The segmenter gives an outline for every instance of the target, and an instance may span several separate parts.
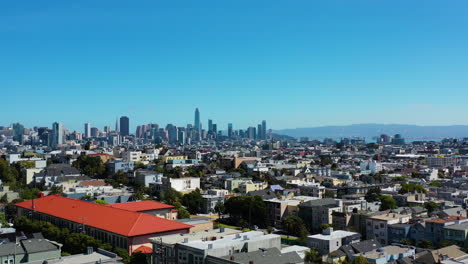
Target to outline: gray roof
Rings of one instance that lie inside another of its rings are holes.
[[[238,263],[248,264],[252,261],[256,264],[275,264],[298,263],[302,263],[304,262],[298,254],[297,252],[293,251],[294,252],[281,253],[279,249],[275,248],[268,248],[270,249],[243,253],[237,253],[227,256],[221,258],[228,259],[234,258],[231,261]]]
[[[0,256],[5,256],[14,254],[16,252],[18,254],[25,254],[25,252],[23,248],[19,245],[17,245],[14,243],[8,243],[6,244],[0,244]],[[16,251],[15,252],[15,247],[16,247]]]
[[[378,241],[374,239],[369,239],[371,240],[366,240],[351,244],[342,246],[335,252],[338,256],[342,256],[347,255],[350,259],[354,254],[359,253],[363,253],[371,251],[377,249],[381,247],[381,245]]]
[[[328,206],[336,206],[336,200],[332,198],[325,198],[323,199],[311,200],[303,203],[298,206],[300,207],[307,207]]]
[[[459,230],[463,231],[467,229],[468,229],[468,222],[463,222],[465,223],[455,224],[444,227],[444,229]]]
[[[45,252],[57,250],[61,247],[57,244],[55,244],[47,240],[43,239],[29,239],[25,240],[22,240],[21,243],[27,253]]]

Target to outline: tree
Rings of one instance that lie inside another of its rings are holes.
[[[425,193],[427,192],[422,185],[411,183],[403,183],[401,188],[399,192],[400,194],[411,193],[415,192],[415,191],[419,193]]]
[[[395,177],[391,180],[394,182],[406,182],[406,178],[402,176],[397,176],[399,177]]]
[[[8,203],[8,198],[6,192],[0,199],[0,203]]]
[[[414,245],[414,241],[411,239],[407,238],[403,238],[400,242],[401,244],[406,245]]]
[[[181,202],[187,209],[191,214],[196,214],[201,212],[203,203],[203,198],[199,189],[197,188],[196,190],[189,193],[183,195],[181,201]]]
[[[174,204],[179,201],[182,196],[182,194],[174,189],[172,187],[161,192],[161,200],[162,200],[168,204],[172,205],[176,205]]]
[[[432,242],[433,241],[431,241],[427,239],[422,239],[417,242],[416,246],[422,248],[431,249],[435,248]]]
[[[177,218],[180,219],[190,218],[190,213],[183,207],[182,206],[180,202],[175,202],[174,205],[175,209],[178,211]]]
[[[97,204],[104,205],[108,204],[108,202],[104,200],[96,200],[95,203]]]
[[[287,230],[289,234],[296,236],[302,239],[303,239],[307,236],[308,232],[306,227],[303,221],[300,217],[296,216],[287,216],[283,221],[283,227]]]
[[[146,255],[141,252],[136,252],[132,254],[128,263],[131,264],[146,264],[148,262],[147,257]]]
[[[310,264],[318,264],[322,263],[322,259],[320,256],[320,255],[316,249],[312,249],[308,251],[306,251],[304,261],[305,259],[305,263]]]
[[[372,188],[374,189],[369,189],[365,196],[365,200],[368,202],[373,202],[380,201],[381,191],[379,188]]]
[[[114,251],[117,255],[121,257],[124,263],[128,263],[130,259],[129,255],[127,250],[120,248],[115,248]]]
[[[428,186],[439,187],[441,186],[441,182],[439,181],[434,181],[428,184],[430,185]]]
[[[382,210],[394,209],[398,208],[398,207],[395,200],[392,196],[386,195],[382,195],[381,198],[381,206],[380,210],[384,211]]]
[[[7,161],[5,159],[1,158],[0,159],[0,179],[4,184],[12,186],[12,185],[16,184],[17,180],[19,177],[18,172],[15,168],[11,167]]]
[[[352,264],[371,264],[371,262],[364,257],[365,256],[360,255],[358,256],[353,259]]]
[[[266,206],[264,200],[259,196],[234,196],[225,201],[225,212],[231,216],[235,220],[244,219],[248,221],[249,225],[255,225],[259,226],[264,227],[268,224],[265,220],[267,216],[266,211]]]
[[[432,201],[430,201],[426,203],[424,207],[428,210],[429,214],[430,213],[440,208],[440,205]]]
[[[89,141],[88,140],[85,144],[84,149],[86,150],[90,150],[91,146],[91,142]]]
[[[53,185],[50,190],[50,194],[58,194],[63,195],[63,187],[60,185]]]
[[[80,170],[81,174],[96,178],[102,178],[106,172],[106,168],[102,161],[100,157],[96,156],[95,157],[91,156],[88,156],[83,153],[83,154],[78,157],[76,161],[73,162],[72,166]]]
[[[124,185],[124,186],[129,184],[129,180],[127,176],[125,176],[124,172],[120,170],[113,176],[113,178],[116,182],[116,183],[120,185],[120,184]]]
[[[218,218],[221,218],[221,216],[225,211],[225,207],[223,202],[219,202],[215,205],[214,209],[217,214],[218,212]]]
[[[324,197],[325,198],[333,198],[335,197],[335,193],[331,190],[325,190]]]

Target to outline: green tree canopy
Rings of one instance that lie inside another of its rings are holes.
[[[106,168],[102,161],[100,157],[96,156],[91,156],[85,155],[84,153],[78,157],[76,161],[73,162],[72,166],[80,170],[80,172],[84,175],[89,176],[95,178],[103,178],[105,174],[106,170]]]
[[[415,192],[415,191],[419,193],[425,193],[427,192],[422,185],[411,183],[403,183],[401,188],[399,192],[400,194],[411,193]]]
[[[189,193],[183,195],[181,201],[181,202],[187,209],[191,214],[196,214],[201,212],[203,203],[203,198],[199,189],[197,188],[196,190]]]
[[[382,210],[394,209],[398,208],[398,207],[395,200],[392,196],[386,195],[382,195],[381,198],[381,206],[380,210],[384,211]]]
[[[250,225],[255,225],[263,227],[267,225],[266,216],[266,206],[264,200],[259,196],[234,196],[225,201],[225,212],[234,218],[247,220]]]
[[[316,249],[311,249],[310,251],[306,251],[305,256],[305,263],[310,264],[320,264],[322,263],[322,259],[320,255]]]
[[[368,202],[373,202],[380,201],[381,192],[380,188],[372,188],[374,189],[369,189],[365,196],[365,200]]]
[[[296,216],[287,216],[283,221],[283,226],[288,232],[290,234],[294,236],[298,237],[302,239],[305,239],[308,233],[307,229],[303,221],[300,217]]]
[[[352,264],[371,264],[371,262],[364,257],[365,256],[360,255],[356,257],[355,257],[352,262]]]
[[[169,188],[161,192],[160,196],[161,200],[168,204],[173,205],[181,199],[182,195],[181,193],[172,188]]]

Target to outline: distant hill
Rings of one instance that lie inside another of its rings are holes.
[[[468,125],[438,126],[422,126],[412,125],[390,124],[353,124],[355,125],[339,126],[327,126],[277,130],[272,131],[277,134],[285,135],[297,138],[302,137],[308,137],[312,139],[319,139],[327,137],[331,138],[350,137],[364,137],[368,139],[384,134],[392,135],[396,134],[400,134],[405,138],[414,140],[417,139],[440,139],[450,137],[459,138],[468,137]]]

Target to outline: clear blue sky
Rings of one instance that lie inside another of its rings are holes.
[[[396,123],[430,125],[468,124],[468,0],[390,0],[254,1],[250,0],[176,1],[118,1],[114,0],[46,1],[0,1],[0,83],[1,105],[0,126],[22,121],[26,126],[47,125],[59,120],[68,128],[83,131],[83,123],[90,122],[95,126],[114,125],[116,116],[127,115],[131,118],[131,126],[153,122],[163,124],[170,122],[179,125],[193,123],[194,109],[199,106],[204,128],[211,117],[222,130],[231,121],[237,129],[257,124],[265,118],[273,129],[360,123]]]

